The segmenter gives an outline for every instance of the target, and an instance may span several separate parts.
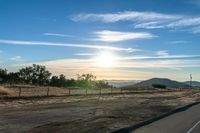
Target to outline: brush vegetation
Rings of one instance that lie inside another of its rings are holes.
[[[77,79],[72,79],[74,78],[67,79],[64,74],[62,74],[58,76],[52,75],[52,73],[44,66],[34,64],[31,66],[27,66],[29,67],[22,68],[17,72],[9,72],[5,69],[0,69],[0,83],[5,84],[5,83],[14,84],[23,84],[41,86],[46,86],[63,87],[68,88],[66,87],[85,88],[104,88],[113,87],[109,85],[107,81],[101,80],[96,80],[96,76],[95,76],[92,74],[77,74]]]

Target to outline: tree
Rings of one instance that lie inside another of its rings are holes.
[[[58,76],[52,76],[51,79],[50,84],[51,86],[55,86],[59,87],[59,81],[58,83],[59,79]]]
[[[76,85],[76,80],[74,79],[67,79],[66,82],[65,87],[75,87]]]
[[[19,77],[19,72],[14,72],[16,73],[13,72],[9,72],[11,73],[8,73],[7,83],[8,82],[11,84],[17,84],[21,82],[20,75]]]
[[[66,83],[66,80],[65,75],[61,74],[59,77],[59,83],[60,87],[64,87]]]
[[[19,74],[21,79],[26,83],[28,84],[39,85],[47,85],[49,81],[49,79],[51,75],[51,74],[48,70],[47,71],[45,66],[44,66],[33,64],[33,66],[23,68],[19,70]]]
[[[77,80],[73,79],[66,79],[65,75],[63,74],[62,74],[58,76],[52,76],[51,78],[51,73],[47,70],[45,66],[44,66],[33,64],[34,65],[23,68],[20,69],[19,72],[12,72],[8,73],[6,69],[0,69],[0,82],[3,83],[16,83],[14,84],[23,83],[35,85],[47,85],[59,87],[70,87],[85,88],[86,90],[86,95],[87,93],[87,89],[98,87],[99,88],[107,88],[111,86],[105,81],[96,81],[96,76],[95,76],[92,74],[87,74],[77,75]]]
[[[56,76],[52,76],[51,81],[50,79],[50,84],[51,86],[62,87],[68,87],[69,86],[68,83],[69,83],[67,79],[66,80],[65,75],[61,74],[61,75],[58,76],[60,77]]]
[[[98,80],[100,81],[96,81],[96,87],[99,88],[108,88],[112,87],[112,86],[108,84],[109,83],[103,80]]]
[[[27,84],[31,84],[32,83],[33,73],[32,67],[26,67],[19,70],[19,75],[22,80],[22,82],[23,82]]]
[[[1,81],[0,82],[4,83],[7,82],[7,77],[8,79],[7,75],[8,77],[7,72],[7,70],[5,69],[0,69],[0,75]]]
[[[86,88],[91,88],[95,86],[95,82],[96,76],[95,76],[91,74],[85,74],[79,75],[78,73],[77,78],[77,84],[79,87]]]
[[[96,76],[95,76],[91,74],[84,74],[80,75],[77,75],[77,85],[82,88],[85,88],[86,90],[86,96],[87,94],[88,89],[90,89],[95,87],[95,82]]]

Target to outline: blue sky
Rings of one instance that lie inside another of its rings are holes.
[[[166,1],[156,0],[90,0],[34,0],[30,1],[24,0],[17,1],[11,0],[0,0],[0,62],[1,68],[7,67],[9,71],[16,71],[20,68],[35,63],[44,65],[56,75],[63,73],[68,77],[74,77],[79,73],[94,73],[100,79],[122,79],[126,80],[133,79],[146,79],[154,77],[164,77],[182,81],[188,80],[189,74],[192,73],[195,80],[200,80],[200,14],[200,0],[170,0]]]

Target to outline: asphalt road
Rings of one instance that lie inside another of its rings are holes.
[[[140,128],[132,132],[135,133],[200,133],[200,104],[198,104],[196,105],[191,107],[184,111],[180,112],[174,114],[159,120],[150,124]]]

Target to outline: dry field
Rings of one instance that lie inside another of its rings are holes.
[[[13,91],[9,89],[2,86],[0,86],[0,96],[12,96]]]
[[[67,88],[50,87],[46,87],[28,86],[21,86],[23,85],[17,86],[12,86],[6,85],[8,86],[0,86],[0,92],[6,92],[10,92],[6,94],[11,97],[16,97],[20,96],[24,97],[39,96],[48,96],[46,95],[53,96],[78,95],[86,95],[86,89]],[[93,94],[100,94],[116,93],[120,93],[123,91],[120,89],[114,89],[108,88],[110,89],[87,89],[87,93],[88,95]]]
[[[173,90],[160,89],[144,88],[140,88],[136,90],[136,88],[132,89],[115,88],[89,89],[85,90],[87,89],[68,88],[49,87],[30,86],[26,85],[15,85],[9,86],[11,85],[6,85],[4,86],[0,86],[0,98],[1,96],[16,97],[25,97],[44,96],[65,96],[88,95],[99,95],[118,94],[133,93],[137,93],[150,92],[148,93],[155,92],[171,91]],[[172,91],[180,91],[176,89]]]
[[[56,132],[63,133],[69,132],[72,133],[89,133],[100,132],[104,133],[113,131],[121,128],[130,126],[159,115],[170,111],[184,105],[195,102],[200,100],[200,90],[184,90],[186,91],[164,92],[156,92],[148,93],[144,92],[142,93],[138,93],[111,95],[101,95],[103,96],[95,95],[81,96],[59,97],[55,97],[32,99],[28,99],[24,100],[22,99],[14,100],[10,99],[8,100],[2,99],[0,102],[0,132],[19,132],[42,133]]]

